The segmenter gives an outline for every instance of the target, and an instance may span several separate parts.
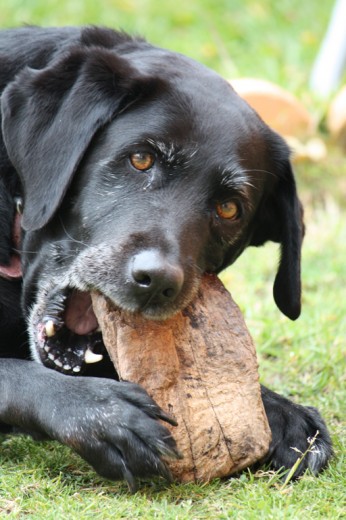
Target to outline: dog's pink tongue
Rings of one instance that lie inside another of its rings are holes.
[[[17,253],[13,253],[10,258],[10,265],[0,265],[0,277],[3,277],[7,279],[18,279],[22,276],[21,261],[20,257]],[[21,215],[17,213],[15,217],[13,228],[13,243],[15,248],[19,249],[21,230]]]
[[[78,291],[74,291],[68,301],[65,313],[65,324],[68,329],[80,335],[84,335],[93,331],[99,326],[93,310],[90,294],[88,293]]]
[[[10,263],[8,266],[2,265],[0,265],[0,278],[1,276],[7,279],[17,279],[21,277],[22,276],[21,263],[19,255],[13,254],[10,259]]]

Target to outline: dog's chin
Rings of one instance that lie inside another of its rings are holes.
[[[39,295],[30,315],[29,326],[32,356],[37,361],[48,367],[69,375],[77,375],[83,373],[88,365],[102,361],[103,357],[108,355],[104,345],[100,328],[93,310],[90,292],[70,288],[48,290]],[[149,320],[162,321],[172,317],[189,303],[181,301],[164,305],[153,302],[149,305],[141,307],[134,302],[115,302],[116,306],[126,312],[139,314]]]

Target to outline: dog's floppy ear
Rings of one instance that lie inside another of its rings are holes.
[[[301,311],[301,248],[304,231],[302,207],[297,195],[296,186],[290,162],[286,160],[280,169],[275,187],[269,196],[263,203],[259,211],[256,228],[250,245],[258,246],[269,240],[280,243],[281,249],[280,260],[277,274],[275,279],[273,291],[274,299],[279,309],[292,320],[298,319]]]
[[[91,140],[97,131],[123,109],[146,92],[151,93],[154,88],[154,81],[141,76],[125,59],[106,49],[94,48],[79,49],[75,48],[44,70],[25,68],[4,91],[1,99],[3,136],[8,154],[21,179],[24,193],[24,211],[22,225],[25,230],[33,230],[41,228],[52,218],[63,198],[75,172]]]

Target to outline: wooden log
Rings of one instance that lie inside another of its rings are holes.
[[[266,80],[251,78],[238,78],[230,81],[231,85],[240,96],[247,101],[250,106],[254,109],[269,126],[285,137],[292,136],[301,139],[305,139],[315,133],[316,127],[316,122],[301,102],[291,93],[277,85]]]
[[[174,476],[179,481],[208,481],[213,478],[228,476],[260,460],[267,453],[271,435],[261,399],[255,348],[240,311],[219,279],[205,274],[197,297],[189,307],[174,317],[163,322],[150,320],[114,308],[110,301],[98,294],[93,295],[94,310],[102,330],[105,345],[121,379],[132,381],[142,385],[163,409],[171,414],[178,422],[178,427],[170,427],[183,456],[182,460],[167,462]]]

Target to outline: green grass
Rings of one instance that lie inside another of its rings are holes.
[[[0,518],[55,519],[187,519],[340,519],[346,516],[346,472],[345,468],[346,436],[346,300],[345,295],[346,259],[346,158],[328,143],[328,158],[320,164],[302,163],[297,168],[297,176],[306,209],[307,232],[303,252],[303,314],[297,322],[291,322],[280,314],[272,300],[272,285],[278,260],[277,247],[272,244],[260,249],[250,249],[222,276],[243,312],[258,349],[261,378],[264,383],[299,402],[316,406],[320,409],[332,431],[336,455],[330,467],[317,479],[309,475],[281,490],[277,474],[244,472],[240,478],[213,482],[207,485],[174,485],[169,487],[162,481],[145,482],[136,495],[128,495],[126,484],[109,482],[100,478],[74,453],[56,443],[37,443],[26,437],[2,438],[0,442]],[[12,0],[1,5],[0,26],[7,27],[25,22],[49,25],[100,23],[124,28],[144,35],[153,42],[185,53],[209,65],[225,76],[256,76],[272,80],[298,94],[311,109],[322,116],[324,107],[309,93],[307,86],[309,74],[333,1],[263,0],[199,0],[160,2],[153,0],[102,0],[98,2],[69,0]]]
[[[325,30],[333,0],[326,0],[322,2],[294,0],[282,0],[278,2],[271,0],[180,0],[161,2],[153,0],[72,0],[13,0],[1,3],[0,26],[11,26],[24,23],[47,25],[59,25],[97,23],[123,28],[133,33],[140,33],[156,44],[182,52],[204,62],[226,76],[262,76],[277,82],[294,91],[301,91],[305,87],[318,44]]]

